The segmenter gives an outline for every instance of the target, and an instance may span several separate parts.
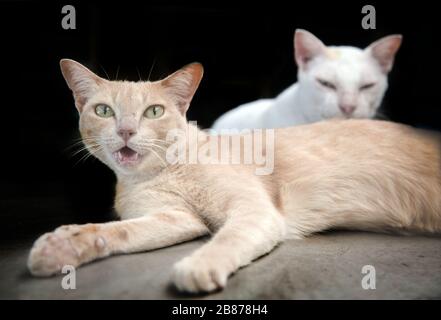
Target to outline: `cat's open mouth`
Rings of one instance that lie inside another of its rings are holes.
[[[113,155],[116,161],[121,165],[133,165],[137,163],[139,163],[138,162],[140,158],[140,154],[128,147],[126,146],[113,153]]]

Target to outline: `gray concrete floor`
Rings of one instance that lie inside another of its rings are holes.
[[[400,236],[353,232],[331,232],[300,241],[288,241],[277,248],[270,254],[259,259],[249,266],[240,270],[230,278],[228,285],[223,291],[208,295],[198,296],[183,295],[174,290],[169,281],[171,268],[174,262],[187,255],[204,243],[204,239],[154,251],[136,254],[116,256],[86,265],[76,271],[76,290],[64,290],[61,286],[62,276],[43,279],[31,277],[25,267],[30,243],[12,246],[2,245],[0,252],[0,299],[166,299],[175,298],[232,299],[441,299],[441,238]],[[361,285],[362,274],[361,270],[364,265],[373,265],[376,271],[376,290],[364,290]]]

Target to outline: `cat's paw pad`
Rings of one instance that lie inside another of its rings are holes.
[[[86,249],[94,245],[99,250],[103,240],[99,238],[94,242],[95,236],[90,234],[84,226],[72,225],[60,227],[53,232],[42,235],[34,244],[30,252],[27,263],[28,268],[32,275],[39,276],[49,276],[60,272],[65,265],[70,265],[75,267],[81,264],[85,259],[85,253],[90,250]]]
[[[175,264],[173,272],[173,281],[178,290],[192,293],[209,292],[215,291],[224,288],[227,282],[227,279],[229,275],[228,268],[218,261],[195,256],[187,257]]]

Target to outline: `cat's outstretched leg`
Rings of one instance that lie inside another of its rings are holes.
[[[271,251],[279,242],[283,241],[285,234],[285,222],[282,216],[276,209],[268,205],[256,206],[260,209],[256,210],[255,204],[248,210],[243,206],[239,206],[236,212],[230,212],[226,222],[210,241],[192,254],[179,262],[174,266],[173,279],[174,283],[179,290],[190,292],[208,292],[223,288],[226,284],[227,278],[239,268],[248,264],[253,260]]]
[[[33,245],[28,260],[28,268],[33,275],[40,276],[48,276],[60,272],[64,265],[71,265],[75,267],[93,260],[118,253],[126,253],[150,250],[167,246],[193,239],[208,233],[206,226],[193,214],[177,211],[178,212],[157,213],[135,219],[99,224],[71,225],[61,226],[53,232],[42,235]]]

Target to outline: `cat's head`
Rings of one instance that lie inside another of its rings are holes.
[[[387,76],[393,65],[395,55],[401,45],[402,35],[391,35],[374,42],[365,49],[346,46],[325,46],[319,39],[309,32],[304,30],[296,30],[294,38],[295,59],[298,66],[298,82],[305,99],[308,99],[306,110],[303,110],[309,121],[317,121],[337,117],[370,118],[374,116],[380,105],[388,85]]]
[[[203,75],[202,64],[194,63],[186,66],[160,81],[150,82],[109,81],[98,76],[79,63],[68,59],[62,59],[60,64],[63,75],[74,96],[75,104],[80,115],[79,127],[83,141],[89,151],[118,174],[127,175],[139,174],[149,168],[158,166],[163,159],[165,148],[164,142],[170,129],[185,129],[187,124],[185,115],[190,103]]]

